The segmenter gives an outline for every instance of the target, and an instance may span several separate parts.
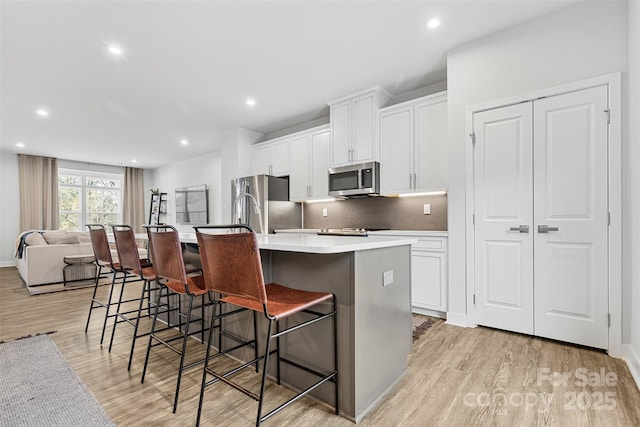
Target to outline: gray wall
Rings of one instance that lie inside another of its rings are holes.
[[[465,215],[466,191],[471,189],[472,183],[466,182],[466,166],[465,147],[470,141],[465,129],[465,110],[468,106],[525,93],[617,71],[627,71],[628,43],[627,21],[627,2],[614,1],[610,2],[588,1],[472,42],[449,53],[447,60],[447,71],[449,122],[449,181],[448,186],[449,216],[448,220],[449,236],[449,317],[464,320],[467,314],[466,251],[466,224]],[[629,142],[623,141],[623,154],[628,148]],[[622,197],[628,197],[628,187]]]
[[[640,204],[640,131],[640,70],[640,2],[633,1],[629,3],[628,17],[629,39],[629,55],[628,90],[623,96],[628,102],[627,122],[628,133],[623,140],[623,250],[623,342],[629,344],[625,350],[625,358],[629,361],[633,361],[634,373],[636,381],[640,387],[640,261]]]
[[[167,215],[162,218],[163,222],[173,225],[181,232],[193,232],[193,225],[176,224],[175,199],[175,189],[201,185],[206,185],[208,190],[209,210],[209,223],[219,223],[222,214],[221,203],[221,157],[218,151],[154,169],[145,175],[145,215],[148,215],[151,196],[150,188],[157,188],[162,192],[167,193]]]
[[[14,255],[15,251],[15,240],[20,232],[19,187],[18,162],[18,158],[16,153],[0,152],[0,193],[2,199],[0,203],[0,267],[15,265]]]
[[[447,195],[439,196],[421,196],[398,198],[372,197],[357,199],[352,199],[330,202],[306,203],[303,208],[305,228],[333,228],[354,227],[387,228],[401,230],[435,230],[440,231],[447,230]],[[431,205],[431,215],[423,215],[423,206],[426,202]],[[323,218],[322,213],[323,208],[327,208],[328,216]]]

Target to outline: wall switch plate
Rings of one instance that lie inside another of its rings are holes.
[[[322,215],[323,217],[327,217],[328,215],[328,208],[323,208],[322,211]]]
[[[430,204],[424,204],[423,207],[423,214],[425,215],[429,215],[431,213],[430,210]]]
[[[393,283],[394,279],[394,270],[389,270],[384,272],[383,273],[383,286],[387,286]]]

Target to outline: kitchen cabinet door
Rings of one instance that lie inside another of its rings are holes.
[[[309,162],[309,176],[310,196],[313,198],[324,198],[328,197],[328,169],[330,166],[330,131],[327,130],[311,135],[310,146],[311,144],[311,154]]]
[[[446,190],[448,182],[448,131],[447,108],[446,94],[435,98],[432,98],[415,106],[415,174],[414,191],[423,191]]]
[[[331,106],[330,112],[331,128],[331,165],[335,167],[349,164],[351,159],[351,102],[347,101],[342,103]]]
[[[271,148],[271,175],[278,176],[285,176],[289,175],[290,167],[290,155],[289,151],[290,143],[288,139],[274,143]]]
[[[400,108],[385,110],[380,113],[380,157],[381,179],[381,194],[397,194],[411,191],[413,175],[413,110],[410,105]]]
[[[290,158],[291,162],[290,166],[289,183],[289,196],[291,201],[303,201],[307,199],[309,195],[308,187],[309,163],[310,165],[308,144],[309,138],[306,134],[301,136],[290,139]]]
[[[262,174],[270,174],[271,164],[271,146],[267,143],[262,143],[253,147],[253,173],[257,175]]]
[[[377,126],[378,112],[380,107],[391,99],[390,95],[379,86],[330,103],[331,143],[331,167],[335,167],[364,162],[377,161],[379,157],[378,149]]]
[[[376,134],[375,136],[377,108],[374,94],[369,94],[353,100],[353,114],[352,155],[351,157],[352,163],[360,163],[374,161],[376,158]]]
[[[447,308],[446,297],[447,269],[446,260],[446,254],[442,252],[429,251],[417,249],[412,249],[412,305],[415,311],[422,309],[446,312]]]

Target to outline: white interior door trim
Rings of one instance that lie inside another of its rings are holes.
[[[473,114],[479,112],[536,99],[603,85],[607,85],[610,114],[608,158],[609,177],[608,188],[609,197],[608,206],[611,218],[608,241],[609,249],[609,311],[611,318],[609,333],[609,355],[620,358],[622,354],[622,220],[621,212],[622,206],[622,82],[621,71],[535,91],[469,106],[465,110],[465,128],[467,136],[465,143],[465,232],[466,254],[466,326],[477,327],[476,323],[473,296],[475,288],[474,271],[475,271],[474,234],[473,216],[474,212],[474,173],[472,141],[470,136],[473,131]]]

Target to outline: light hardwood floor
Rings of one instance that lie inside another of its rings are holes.
[[[368,426],[640,426],[640,393],[624,362],[610,357],[602,352],[512,333],[484,328],[466,329],[438,322],[415,342],[406,374],[359,425]],[[202,370],[196,369],[184,374],[179,406],[176,415],[171,410],[178,358],[172,352],[154,349],[144,385],[139,383],[147,343],[139,340],[131,372],[126,369],[132,328],[126,326],[119,327],[112,352],[99,345],[102,310],[98,310],[87,335],[83,332],[92,289],[85,289],[30,296],[13,267],[0,268],[0,341],[8,341],[22,336],[55,331],[51,337],[76,373],[95,395],[106,411],[119,426],[155,425],[160,426],[194,425]],[[248,426],[254,423],[256,403],[229,387],[218,384],[207,389],[203,414],[203,426]],[[303,399],[267,421],[264,426],[353,426],[350,421],[332,414],[331,410],[308,399]],[[270,383],[267,390],[267,408],[288,393],[285,388]],[[259,376],[247,371],[242,379],[249,386],[256,387]],[[189,349],[193,355],[204,348],[194,341]],[[586,375],[591,382],[583,387],[582,380]],[[109,286],[101,286],[100,292],[105,295]],[[130,289],[137,294],[137,284]],[[566,382],[561,381],[561,374],[565,374]]]

